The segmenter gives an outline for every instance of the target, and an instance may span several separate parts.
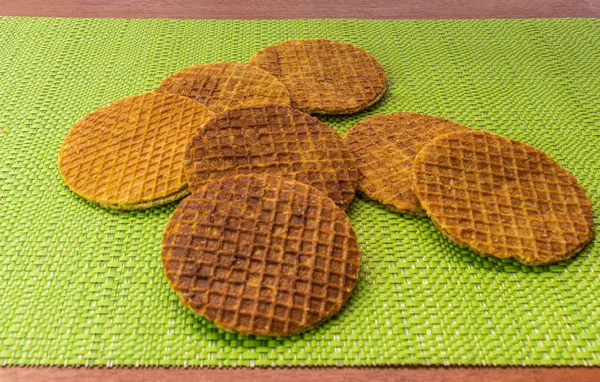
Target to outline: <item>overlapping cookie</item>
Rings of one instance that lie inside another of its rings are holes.
[[[185,171],[190,187],[194,191],[209,181],[231,175],[257,173],[276,174],[294,179],[312,186],[328,195],[336,204],[345,209],[353,199],[358,179],[358,174],[354,158],[338,134],[328,126],[314,117],[289,107],[274,105],[233,109],[219,114],[205,124],[202,130],[191,141],[186,151],[185,164]]]
[[[356,286],[360,265],[360,258],[357,239],[347,216],[332,200],[314,188],[294,180],[266,174],[251,174],[221,178],[203,185],[177,207],[164,232],[162,244],[162,261],[167,278],[184,305],[223,328],[246,334],[284,336],[301,332],[313,327],[334,314],[340,309]]]
[[[219,62],[215,63],[195,65],[185,68],[171,75],[162,81],[156,91],[173,93],[185,96],[195,100],[205,105],[212,111],[218,113],[232,108],[263,105],[268,104],[290,105],[290,97],[287,89],[279,80],[267,72],[258,67],[234,62]]]
[[[424,209],[439,229],[455,242],[473,248],[476,252],[501,258],[514,258],[525,265],[543,265],[565,260],[575,255],[592,239],[594,232],[590,200],[575,178],[548,156],[532,146],[487,132],[475,131],[463,131],[440,136],[424,147],[417,155],[413,163],[414,181],[414,191]]]
[[[59,155],[59,170],[66,184],[80,196],[103,207],[129,210],[147,208],[177,200],[189,194],[183,170],[184,154],[188,141],[213,114],[202,104],[178,95],[151,92],[122,99],[90,113],[74,124],[62,144]]]
[[[386,76],[382,66],[377,59],[362,49],[343,42],[323,39],[306,39],[304,40],[289,40],[259,50],[250,60],[250,64],[264,69],[280,80],[289,91],[293,107],[311,114],[351,114],[367,108],[375,103],[384,95],[386,88]]]
[[[370,117],[361,121],[348,131],[344,138],[346,143],[356,160],[359,173],[358,190],[367,197],[381,202],[392,211],[404,212],[420,216],[426,215],[412,189],[413,184],[412,165],[415,156],[425,145],[437,136],[457,131],[468,131],[468,128],[457,123],[438,117],[416,113],[400,112],[399,113],[381,114]]]

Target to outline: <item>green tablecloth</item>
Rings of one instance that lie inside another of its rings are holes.
[[[59,147],[70,126],[89,111],[122,97],[151,90],[167,75],[187,65],[217,61],[247,61],[255,50],[284,39],[318,37],[337,39],[361,46],[378,58],[388,73],[389,89],[384,99],[366,112],[346,117],[319,117],[341,133],[366,116],[384,112],[413,111],[442,116],[477,129],[484,129],[535,145],[558,161],[578,178],[592,198],[597,228],[600,203],[600,19],[531,20],[407,21],[307,20],[282,21],[130,20],[0,18],[0,365],[205,365],[214,366],[442,364],[513,365],[600,365],[600,260],[598,242],[591,243],[576,259],[549,267],[525,267],[513,261],[481,257],[446,240],[429,220],[391,213],[376,203],[357,198],[348,210],[362,246],[363,263],[359,285],[345,308],[329,322],[305,334],[287,339],[271,339],[226,333],[181,306],[164,277],[160,260],[160,241],[163,228],[175,204],[138,212],[121,212],[102,209],[79,198],[63,184],[56,165]]]

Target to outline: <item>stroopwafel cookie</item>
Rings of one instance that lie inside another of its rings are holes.
[[[576,179],[548,156],[532,146],[486,132],[469,131],[448,134],[435,139],[418,153],[413,163],[414,181],[414,191],[422,205],[437,227],[459,244],[471,247],[478,253],[503,258],[511,257],[526,265],[540,265],[554,263],[572,257],[592,239],[594,232],[590,200]]]
[[[386,75],[382,66],[377,59],[362,49],[346,43],[323,39],[306,39],[285,41],[259,50],[250,60],[250,64],[264,69],[279,79],[289,91],[292,107],[313,114],[351,114],[367,108],[379,100],[384,94],[386,87]]]
[[[290,99],[288,91],[280,81],[269,73],[255,66],[232,62],[218,62],[214,63],[196,65],[185,68],[171,75],[162,81],[156,90],[160,92],[167,92],[186,96],[206,105],[212,111],[218,113],[229,109],[246,106],[255,106],[269,104],[290,105]]]
[[[348,131],[344,140],[355,158],[359,174],[358,191],[371,199],[381,202],[392,211],[409,213],[420,216],[426,215],[412,191],[413,178],[412,171],[412,165],[414,158],[421,148],[437,136],[457,131],[466,131],[468,128],[454,122],[438,117],[421,114],[405,112],[381,114],[370,117],[361,121]]]
[[[183,197],[189,193],[183,170],[185,148],[190,139],[213,114],[203,105],[179,95],[152,92],[121,99],[90,113],[74,124],[61,146],[59,157],[59,170],[66,184],[80,196],[104,207],[129,210],[147,208],[173,201]]]
[[[176,208],[165,229],[162,244],[162,263],[170,285],[178,294],[183,304],[222,328],[246,334],[273,336],[284,336],[298,333],[313,327],[337,312],[347,300],[356,285],[360,264],[360,256],[356,236],[346,214],[321,192],[305,184],[278,176],[253,174],[227,177],[209,183],[197,190]]]
[[[314,117],[289,107],[273,105],[233,109],[219,114],[205,124],[203,130],[191,140],[186,152],[185,171],[191,190],[195,190],[211,180],[236,174],[259,173],[277,174],[297,180],[317,188],[332,198],[337,205],[346,208],[354,196],[358,178],[358,173],[354,159],[340,136],[331,128]]]

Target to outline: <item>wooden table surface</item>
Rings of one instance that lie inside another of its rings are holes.
[[[429,19],[492,18],[600,17],[600,0],[403,0],[399,1],[379,0],[302,0],[288,1],[266,0],[18,0],[0,0],[0,16],[92,17],[142,18],[245,19],[314,18]],[[73,380],[102,381],[113,380],[117,381],[152,380],[222,382],[245,380],[278,381],[294,381],[319,380],[323,382],[386,381],[488,381],[492,382],[525,381],[600,381],[600,368],[559,368],[429,367],[324,368],[262,369],[183,369],[147,368],[133,369],[4,367],[0,369],[0,381],[54,381]]]
[[[297,0],[293,1],[277,0],[62,0],[58,1],[40,0],[0,0],[0,15],[28,16],[75,17],[160,18],[226,18],[249,19],[298,18],[370,18],[383,19],[482,18],[533,18],[556,17],[600,17],[600,0],[406,0]]]

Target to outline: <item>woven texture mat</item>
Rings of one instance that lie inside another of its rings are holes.
[[[257,49],[290,38],[326,37],[352,43],[378,57],[387,72],[389,89],[384,99],[369,110],[349,117],[320,117],[342,134],[361,118],[381,112],[412,111],[437,115],[536,145],[577,176],[592,198],[597,231],[600,209],[600,20],[360,21],[341,20],[251,21],[201,21],[0,18],[0,365],[189,365],[218,366],[432,364],[523,365],[600,365],[600,245],[594,241],[576,259],[553,266],[525,267],[513,261],[481,257],[446,240],[429,220],[391,213],[376,203],[356,198],[348,211],[359,238],[363,261],[358,287],[344,309],[327,323],[303,335],[280,340],[225,333],[180,305],[161,269],[160,244],[162,232],[175,204],[138,212],[120,212],[100,208],[77,197],[62,181],[57,168],[58,149],[70,126],[89,111],[122,97],[151,90],[166,76],[187,65],[216,61],[247,61]]]

